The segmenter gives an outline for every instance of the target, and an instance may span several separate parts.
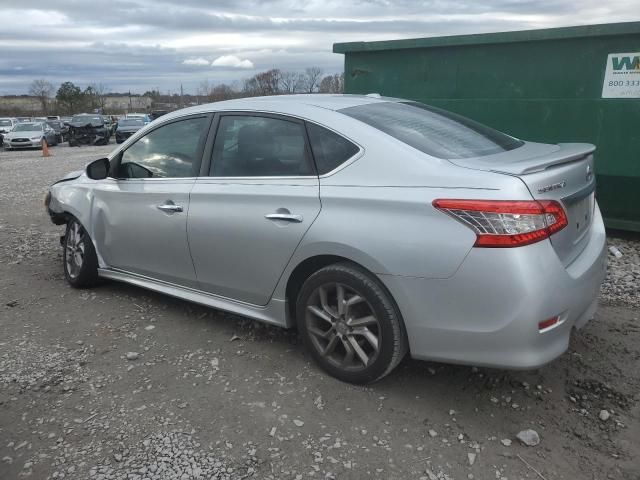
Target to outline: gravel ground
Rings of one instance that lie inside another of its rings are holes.
[[[619,258],[610,251],[609,256],[609,262],[607,276],[601,290],[601,296],[604,301],[610,304],[631,306],[636,308],[640,307],[640,235],[627,238],[619,236],[608,238],[608,244],[610,249],[615,249],[619,251],[621,255]]]
[[[107,153],[114,146],[73,148],[53,146],[51,158],[41,158],[38,152],[0,152],[0,434],[0,479],[247,479],[539,479],[640,479],[640,356],[638,300],[639,240],[632,237],[610,239],[623,255],[618,259],[610,253],[610,267],[596,319],[574,335],[569,351],[554,363],[537,371],[513,372],[405,360],[393,374],[373,386],[361,387],[343,384],[323,374],[309,360],[295,334],[126,285],[108,282],[92,290],[74,291],[64,282],[58,238],[63,231],[49,222],[41,204],[48,185],[63,174]]]

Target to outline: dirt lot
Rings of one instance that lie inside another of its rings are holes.
[[[624,255],[632,274],[614,277],[596,319],[575,335],[569,352],[549,366],[534,372],[510,372],[405,360],[393,374],[373,386],[359,387],[341,383],[317,370],[299,344],[296,334],[129,286],[110,282],[87,292],[71,289],[64,280],[58,239],[63,230],[49,222],[41,202],[50,182],[109,151],[111,147],[51,148],[51,158],[40,158],[40,152],[0,152],[0,478],[141,479],[233,478],[315,479],[640,479],[640,312],[627,303],[637,292],[638,256]],[[525,428],[537,431],[541,443],[532,447],[521,444],[515,436]],[[616,304],[618,282],[628,297]],[[640,242],[631,238],[628,248],[637,248]]]

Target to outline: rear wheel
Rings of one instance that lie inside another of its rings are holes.
[[[67,225],[66,233],[63,244],[63,261],[65,277],[71,286],[75,288],[83,288],[92,286],[96,284],[98,280],[98,263],[96,253],[92,241],[82,225],[76,219],[72,219]]]
[[[355,383],[369,383],[377,380],[391,372],[403,358],[407,350],[406,336],[400,315],[392,299],[376,278],[372,274],[349,264],[334,264],[326,267],[311,275],[304,284],[297,299],[296,312],[298,327],[305,344],[318,364],[331,375],[344,381]]]

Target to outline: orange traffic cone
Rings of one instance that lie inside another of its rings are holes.
[[[50,155],[47,142],[45,138],[43,138],[42,141],[42,157],[49,157]]]

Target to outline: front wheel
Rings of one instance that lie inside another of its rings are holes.
[[[84,288],[92,286],[96,284],[98,280],[98,263],[96,253],[92,242],[88,234],[84,228],[76,219],[72,219],[67,225],[63,246],[63,261],[65,277],[71,286],[75,288]]]
[[[395,368],[407,352],[407,340],[402,320],[393,300],[375,276],[355,266],[348,264],[334,264],[321,269],[309,277],[302,287],[296,303],[296,316],[299,330],[305,344],[318,364],[331,375],[343,381],[361,384],[373,382],[385,376]]]

